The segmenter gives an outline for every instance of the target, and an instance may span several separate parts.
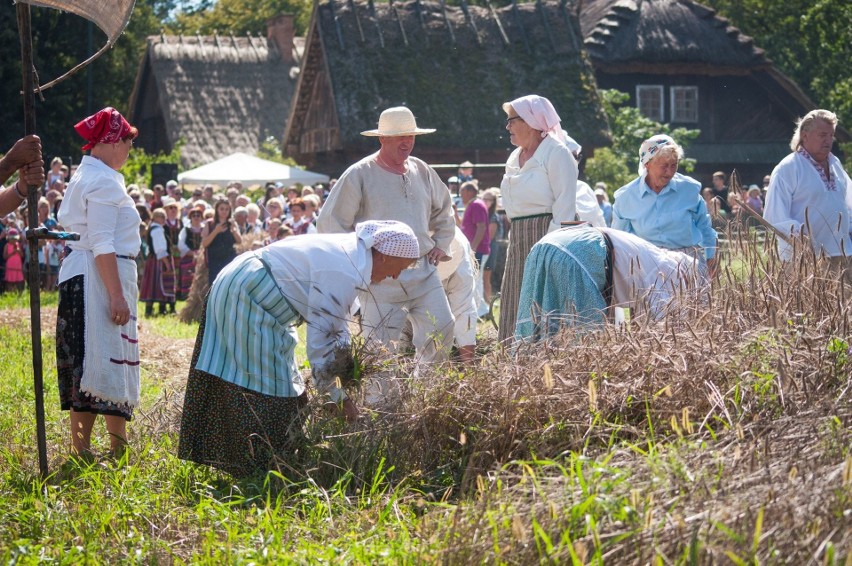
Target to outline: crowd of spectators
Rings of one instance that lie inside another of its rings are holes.
[[[141,228],[142,246],[136,260],[139,267],[140,299],[146,303],[146,316],[166,314],[175,312],[175,301],[187,299],[194,277],[197,258],[206,256],[209,280],[213,280],[217,272],[235,256],[234,245],[239,245],[245,237],[247,249],[258,248],[290,236],[315,233],[317,216],[334,182],[312,186],[288,185],[271,181],[261,190],[244,188],[240,182],[231,182],[225,188],[208,185],[185,188],[172,179],[164,185],[156,184],[150,188],[140,184],[129,184],[127,189],[142,219]],[[29,258],[29,249],[24,238],[28,223],[26,207],[0,217],[0,292],[22,292],[26,287]],[[68,183],[77,166],[69,167],[57,156],[52,160],[38,203],[38,226],[53,230],[62,230],[56,219]],[[58,271],[65,252],[65,243],[60,240],[40,240],[38,249],[41,289],[55,290]]]

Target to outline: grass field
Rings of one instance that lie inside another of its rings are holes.
[[[40,481],[35,445],[29,319],[26,297],[0,296],[0,432],[0,554],[7,564],[164,563],[534,564],[852,564],[852,359],[849,293],[821,274],[822,265],[803,261],[793,274],[745,249],[715,284],[710,304],[694,301],[661,325],[635,319],[627,329],[607,328],[587,336],[572,334],[510,354],[484,338],[476,365],[448,367],[412,382],[405,360],[390,369],[405,391],[391,412],[366,412],[360,423],[348,427],[316,409],[306,426],[303,447],[266,476],[240,480],[175,458],[184,383],[197,326],[166,317],[141,321],[143,402],[129,428],[131,449],[123,461],[102,460],[88,466],[66,461],[68,415],[58,410],[54,354],[55,293],[42,296],[48,454],[54,476]],[[97,424],[98,450],[106,451],[102,424]]]

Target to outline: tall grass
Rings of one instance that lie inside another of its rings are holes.
[[[47,378],[49,452],[56,475],[45,482],[38,480],[34,449],[27,335],[8,324],[0,324],[3,395],[0,408],[0,553],[7,562],[284,563],[440,563],[681,564],[726,563],[847,564],[852,548],[852,357],[848,293],[816,258],[804,254],[785,272],[767,243],[735,238],[727,251],[729,261],[706,302],[691,301],[658,325],[637,317],[626,327],[579,334],[570,332],[511,354],[485,341],[477,364],[414,374],[406,359],[384,368],[385,377],[400,385],[401,397],[350,426],[328,419],[320,407],[313,407],[301,447],[267,475],[239,480],[175,459],[183,380],[175,374],[174,352],[189,349],[195,328],[162,319],[142,323],[143,354],[150,385],[130,430],[132,449],[125,462],[64,463],[66,418],[56,408],[54,384]],[[44,351],[51,357],[52,337],[47,332]],[[154,346],[164,355],[143,353]]]

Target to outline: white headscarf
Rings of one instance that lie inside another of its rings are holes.
[[[681,151],[680,146],[668,135],[661,134],[653,136],[642,143],[639,152],[639,161],[638,174],[643,177],[647,172],[645,165],[658,154],[663,149],[670,146],[675,148],[680,155]]]
[[[420,255],[418,240],[413,231],[409,226],[401,222],[388,220],[381,221],[366,221],[356,225],[355,230],[357,237],[363,241],[368,248],[374,248],[384,255],[412,259],[418,259]]]
[[[552,104],[547,98],[536,95],[527,95],[503,104],[502,108],[508,114],[510,107],[531,127],[542,132],[542,138],[549,135],[563,144],[567,144],[567,136],[560,124],[561,120]]]

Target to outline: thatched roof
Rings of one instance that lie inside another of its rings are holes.
[[[206,163],[237,151],[255,154],[263,140],[270,136],[279,137],[286,120],[298,73],[299,57],[304,40],[296,41],[290,63],[285,61],[274,44],[263,37],[161,36],[148,37],[148,44],[131,99],[131,120],[140,130],[139,145],[150,151],[170,150],[180,138],[187,140],[182,152],[183,166],[190,167]]]
[[[689,0],[584,0],[580,20],[585,45],[596,66],[612,72],[625,72],[656,67],[658,73],[663,67],[670,72],[687,72],[691,74],[716,74],[729,73],[734,70],[768,69],[771,65],[763,50],[755,46],[751,37],[744,35],[725,18],[718,16],[713,9]]]
[[[421,126],[438,129],[435,134],[418,138],[418,146],[490,149],[509,147],[501,103],[522,95],[536,93],[550,98],[563,120],[564,129],[587,146],[600,146],[609,142],[608,127],[597,96],[593,70],[583,55],[578,23],[573,13],[558,2],[529,3],[493,10],[475,6],[453,7],[430,1],[380,2],[334,0],[317,5],[307,40],[306,61],[284,142],[287,153],[310,153],[304,141],[324,128],[338,130],[328,136],[327,149],[373,144],[359,135],[364,130],[375,128],[380,111],[388,107],[403,104],[412,109]],[[322,73],[330,79],[335,119],[311,120],[311,102],[321,97],[315,86],[323,83]]]

